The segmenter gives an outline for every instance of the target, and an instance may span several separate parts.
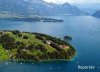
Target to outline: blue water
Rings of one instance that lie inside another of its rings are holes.
[[[30,63],[26,63],[20,64],[21,63],[0,62],[0,72],[100,72],[100,69],[98,69],[98,66],[100,66],[100,56],[99,58],[100,52],[100,19],[95,18],[90,16],[60,16],[56,17],[50,17],[53,18],[63,19],[65,21],[61,23],[57,23],[45,22],[47,23],[41,22],[26,22],[8,21],[0,20],[0,29],[3,30],[17,30],[33,32],[45,33],[51,35],[59,37],[64,37],[62,36],[68,35],[72,36],[73,39],[71,43],[72,43],[75,48],[77,52],[77,56],[75,57],[73,61],[67,62],[46,62],[35,64]],[[95,69],[91,70],[82,70],[78,69],[78,65],[91,66],[95,66]]]

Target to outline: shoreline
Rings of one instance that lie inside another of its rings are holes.
[[[6,61],[10,62],[8,61],[13,62],[21,63],[19,62],[24,63],[36,63],[49,62],[70,62],[74,60],[77,54],[77,52],[74,57],[72,58],[74,59],[68,59],[70,60],[66,59],[60,59],[48,60],[42,60],[38,61],[28,60],[24,60],[18,59],[20,60],[14,59],[2,60],[0,60],[0,64],[2,62],[8,62]]]
[[[19,60],[13,59],[15,60],[0,60],[0,64],[2,62],[11,62],[24,63],[37,63],[50,62],[71,62],[73,60],[61,59],[56,60],[58,59],[50,60],[42,60],[38,61],[26,60]]]
[[[72,58],[68,59],[59,59],[47,60],[41,60],[37,61],[29,60],[25,60],[21,59],[23,60],[19,59],[12,59],[4,60],[0,60],[0,62],[4,62],[8,61],[12,62],[16,62],[19,63],[17,62],[28,63],[35,63],[48,62],[70,62],[74,60],[76,58],[77,54],[76,52],[75,54]]]

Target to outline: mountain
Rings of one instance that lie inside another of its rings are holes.
[[[100,18],[100,10],[99,10],[95,12],[92,16]]]
[[[71,4],[77,7],[82,11],[84,11],[92,15],[93,13],[100,9],[100,3],[77,3],[79,4],[75,3],[73,3]]]
[[[50,15],[48,16],[53,15],[84,15],[88,14],[82,11],[76,7],[71,5],[68,3],[60,4],[48,3],[42,0],[8,0],[10,1],[6,0],[0,0],[0,14],[2,11],[6,13],[7,12],[9,12],[13,14],[14,12],[14,14],[25,15],[29,16],[36,15],[47,16]]]

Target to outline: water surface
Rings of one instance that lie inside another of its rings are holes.
[[[51,35],[59,37],[64,37],[62,36],[68,35],[72,36],[73,39],[72,42],[71,42],[76,49],[77,51],[77,55],[73,61],[69,62],[59,62],[41,63],[36,64],[28,63],[22,63],[24,64],[16,63],[9,63],[8,61],[8,66],[6,62],[1,62],[0,65],[0,72],[100,72],[100,69],[99,71],[98,66],[100,66],[100,56],[99,58],[100,50],[100,19],[95,18],[90,16],[59,16],[57,17],[50,17],[53,18],[63,19],[65,21],[61,23],[43,22],[26,22],[8,21],[0,20],[0,29],[3,30],[17,30],[33,32],[45,33]],[[79,65],[88,65],[92,66],[93,65],[97,67],[93,70],[80,70],[76,67]]]

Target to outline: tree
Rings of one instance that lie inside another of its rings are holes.
[[[35,45],[33,44],[29,45],[26,49],[28,50],[32,50],[35,49]]]
[[[20,37],[22,37],[22,34],[20,33],[17,35]]]
[[[3,35],[3,33],[4,32],[0,31],[0,35]]]
[[[42,50],[40,51],[45,53],[46,51],[47,53],[47,49],[45,48],[46,47],[40,44],[39,44],[36,46],[34,47],[38,50]]]
[[[17,30],[11,32],[15,35],[17,35],[21,33],[21,32]]]
[[[72,37],[68,36],[64,36],[64,40],[67,41],[67,42],[72,40]]]
[[[7,34],[5,34],[1,36],[0,41],[1,42],[3,47],[6,49],[11,49],[15,48],[16,44],[15,43],[15,39]]]
[[[60,47],[59,46],[58,44],[52,42],[50,45],[52,47],[61,52],[64,50]]]
[[[28,37],[29,36],[25,35],[24,34],[23,39],[28,39]]]
[[[47,43],[46,39],[42,36],[41,35],[37,35],[34,37],[40,40],[45,44]]]

